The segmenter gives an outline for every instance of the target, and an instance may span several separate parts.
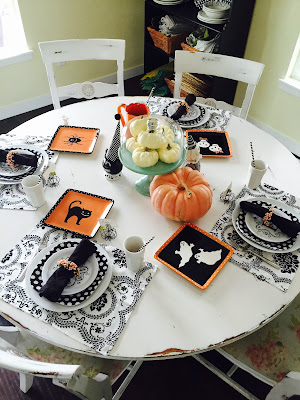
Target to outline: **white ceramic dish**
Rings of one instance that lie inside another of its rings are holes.
[[[207,122],[209,120],[210,114],[204,107],[196,103],[195,103],[190,107],[194,107],[193,106],[199,110],[199,114],[198,112],[193,116],[188,117],[188,119],[184,119],[182,116],[179,120],[175,121],[183,128],[191,128],[200,126]],[[170,110],[171,110],[175,112],[179,101],[174,101],[164,108],[162,112],[163,116],[170,117]],[[173,107],[175,108],[170,108]]]
[[[206,13],[200,10],[197,15],[197,17],[200,21],[205,22],[212,24],[220,24],[225,23],[228,19],[228,17],[224,18],[212,18],[207,16]]]
[[[75,310],[83,308],[87,306],[99,298],[104,292],[108,286],[110,282],[112,275],[112,267],[110,259],[108,255],[101,246],[95,243],[97,247],[98,252],[106,257],[108,261],[108,268],[102,280],[94,291],[89,298],[88,298],[81,303],[73,306],[68,306],[52,302],[48,300],[43,297],[40,297],[38,293],[33,287],[30,280],[32,274],[34,270],[41,261],[46,254],[54,247],[59,243],[54,243],[44,249],[35,256],[31,263],[28,267],[27,272],[25,278],[25,284],[26,290],[28,294],[36,304],[48,310],[59,312],[66,312]],[[66,241],[74,241],[75,243],[79,243],[80,239],[70,239]]]
[[[240,212],[240,207],[239,203],[244,200],[248,201],[250,199],[242,199],[237,203],[232,215],[232,222],[235,229],[241,238],[249,244],[258,249],[264,251],[272,253],[289,253],[296,250],[300,248],[300,234],[296,239],[292,245],[287,249],[278,250],[274,250],[259,244],[254,240],[250,240],[239,228],[237,221],[238,216]],[[259,199],[263,201],[270,202],[273,204],[283,208],[283,203],[279,201],[262,197],[258,197],[255,199]],[[284,204],[287,211],[299,218],[298,214],[297,214],[293,208]],[[279,243],[274,243],[279,245],[284,242]],[[254,235],[253,236],[255,239]]]
[[[37,147],[29,145],[16,145],[11,147],[22,150],[22,152],[29,151],[29,152],[33,151],[39,155],[39,160],[36,168],[34,167],[29,167],[29,169],[23,170],[22,174],[17,174],[17,175],[12,172],[13,175],[9,174],[4,177],[0,171],[0,184],[16,184],[20,183],[22,179],[26,176],[31,175],[37,175],[43,172],[47,167],[49,162],[49,158],[47,152]]]
[[[245,218],[245,222],[249,230],[256,236],[266,241],[273,242],[282,242],[288,240],[290,237],[282,232],[280,229],[275,226],[270,225],[269,227],[263,224],[263,219],[260,217],[249,212],[247,212]],[[281,211],[275,208],[273,213],[284,218],[288,218],[288,215]],[[249,199],[248,202],[255,202],[257,199]]]
[[[71,279],[67,287],[63,290],[62,295],[74,294],[84,290],[94,281],[98,273],[99,267],[97,260],[94,254],[93,254],[80,269],[80,276],[71,278]],[[58,261],[64,259],[68,259],[74,250],[74,248],[77,244],[77,241],[72,248],[70,247],[56,251],[51,257],[47,258],[43,265],[42,272],[42,276],[43,284],[45,284],[52,274],[59,268],[57,265]]]

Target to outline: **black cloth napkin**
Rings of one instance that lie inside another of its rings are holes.
[[[74,276],[74,272],[60,266],[50,277],[47,281],[42,287],[39,292],[39,296],[47,298],[49,301],[56,302],[60,297],[62,292],[69,282],[72,277]],[[89,257],[97,250],[95,244],[86,239],[82,239],[77,246],[67,261],[73,262],[79,267],[86,262]]]
[[[279,216],[274,213],[273,214],[270,221],[272,223],[284,233],[289,236],[293,238],[297,236],[300,231],[300,225],[299,221],[292,221],[284,217]],[[243,210],[251,213],[263,218],[265,214],[269,212],[269,209],[266,207],[246,201],[240,202],[240,206]]]
[[[187,110],[185,106],[183,105],[181,105],[171,117],[171,119],[176,120],[177,120],[185,114],[187,113]],[[188,95],[185,100],[188,105],[191,106],[196,100],[196,98],[194,94],[188,94]]]
[[[38,159],[36,155],[34,154],[24,154],[20,153],[18,154],[14,154],[14,156],[13,158],[15,163],[19,165],[23,165],[36,167],[37,165]],[[0,162],[5,162],[6,164],[6,157],[10,150],[0,149]]]

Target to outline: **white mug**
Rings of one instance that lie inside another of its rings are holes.
[[[22,186],[25,193],[27,197],[33,206],[38,208],[45,204],[45,200],[44,191],[42,180],[38,175],[32,175],[25,177],[22,181]]]
[[[127,267],[131,270],[135,272],[137,272],[139,268],[143,267],[145,249],[143,248],[142,250],[138,251],[144,244],[144,242],[142,238],[137,236],[129,236],[124,242],[124,248],[126,259]]]
[[[256,189],[260,184],[262,179],[268,168],[267,164],[262,160],[253,160],[250,165],[249,170],[249,179],[248,184],[247,186],[251,189]]]

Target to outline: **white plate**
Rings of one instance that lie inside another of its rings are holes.
[[[195,119],[199,117],[200,115],[200,109],[196,106],[194,104],[190,106],[190,110],[188,114],[183,115],[178,121],[190,121]],[[176,111],[178,107],[178,104],[173,103],[169,105],[167,109],[168,116],[171,117]]]
[[[290,237],[281,231],[280,229],[273,225],[267,226],[263,224],[263,219],[257,215],[247,212],[245,218],[245,222],[249,230],[256,236],[266,241],[273,242],[282,242],[288,240]],[[289,218],[284,212],[279,210],[275,208],[274,210],[274,214],[280,216],[284,218]],[[255,199],[250,199],[247,201],[251,202],[256,201]],[[283,207],[280,208],[284,209]]]
[[[97,260],[94,254],[85,262],[85,264],[80,267],[80,275],[78,276],[72,277],[67,287],[63,290],[62,295],[74,294],[84,290],[94,281],[98,273],[99,267]],[[59,268],[57,265],[58,261],[69,258],[77,244],[77,242],[74,242],[74,246],[59,250],[55,252],[52,256],[47,259],[43,265],[42,276],[43,284],[45,284],[52,274]]]
[[[208,121],[210,117],[210,113],[206,110],[206,108],[201,105],[194,103],[193,106],[199,109],[199,115],[196,117],[191,119],[185,120],[181,117],[180,119],[175,121],[177,123],[182,127],[187,129],[190,128],[197,127],[202,125]],[[176,111],[177,106],[180,101],[172,101],[170,104],[165,107],[162,111],[162,115],[168,117],[169,117],[169,115],[168,111],[170,107],[174,105]]]
[[[180,4],[185,0],[172,1],[168,0],[170,1],[156,0],[152,0],[156,3],[162,5],[175,5]]]
[[[21,165],[20,165],[14,168],[3,162],[0,162],[0,176],[1,178],[10,177],[16,177],[22,175],[23,175],[31,169],[36,167],[31,166]],[[19,151],[20,154],[30,155],[34,155],[31,151],[25,150],[20,151],[22,152]],[[4,149],[8,151],[9,148]]]
[[[221,24],[227,21],[228,19],[228,17],[224,18],[211,18],[207,16],[204,12],[200,10],[197,15],[197,17],[200,21],[205,22],[212,24]]]
[[[243,234],[239,228],[237,224],[237,219],[240,212],[240,201],[249,201],[249,199],[242,199],[237,203],[232,215],[232,222],[234,227],[236,231],[243,240],[254,247],[266,252],[275,253],[289,253],[300,248],[300,236],[299,234],[292,246],[290,248],[281,250],[274,250],[259,244],[255,241],[250,239]],[[255,199],[259,199],[268,202],[273,202],[271,203],[278,206],[282,208],[283,204],[287,211],[299,218],[299,216],[293,208],[279,201],[263,197],[259,197]],[[277,244],[280,245],[280,243]]]
[[[15,145],[10,147],[18,149],[23,150],[33,151],[36,152],[40,155],[37,167],[30,167],[30,169],[21,175],[16,176],[12,176],[0,177],[0,184],[16,184],[20,183],[25,176],[32,175],[37,175],[43,172],[47,167],[49,162],[49,158],[47,152],[37,147],[29,145]]]
[[[50,250],[59,243],[54,243],[44,249],[35,256],[28,268],[25,278],[25,284],[26,290],[28,294],[36,304],[48,310],[59,312],[66,312],[75,310],[83,308],[87,306],[99,298],[104,292],[108,286],[111,280],[112,274],[112,267],[110,259],[108,255],[102,247],[96,243],[95,244],[97,247],[98,252],[106,257],[108,261],[108,268],[106,272],[104,277],[98,286],[89,298],[85,300],[81,303],[77,305],[72,306],[68,306],[49,301],[43,297],[40,297],[37,291],[31,286],[30,278],[34,270],[46,254]],[[73,241],[79,243],[80,239],[70,239],[66,241]]]

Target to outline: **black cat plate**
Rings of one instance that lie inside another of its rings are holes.
[[[114,200],[104,197],[72,189],[68,189],[59,199],[42,221],[47,225],[65,230],[66,231],[78,233],[87,237],[94,237],[100,225],[98,218],[105,218],[114,204]]]
[[[49,144],[48,149],[56,151],[67,152],[80,153],[91,154],[95,146],[99,133],[99,129],[95,128],[78,127],[74,126],[64,125],[60,125],[57,129]]]
[[[193,284],[201,289],[206,289],[231,257],[234,251],[234,249],[216,237],[194,225],[190,223],[185,223],[163,244],[155,254],[154,258],[161,262],[168,267]]]
[[[219,157],[223,158],[228,157],[232,157],[232,150],[228,134],[226,131],[201,130],[194,129],[196,130],[186,130],[186,138],[188,141],[188,135],[192,136],[194,140],[197,144],[203,157]]]

